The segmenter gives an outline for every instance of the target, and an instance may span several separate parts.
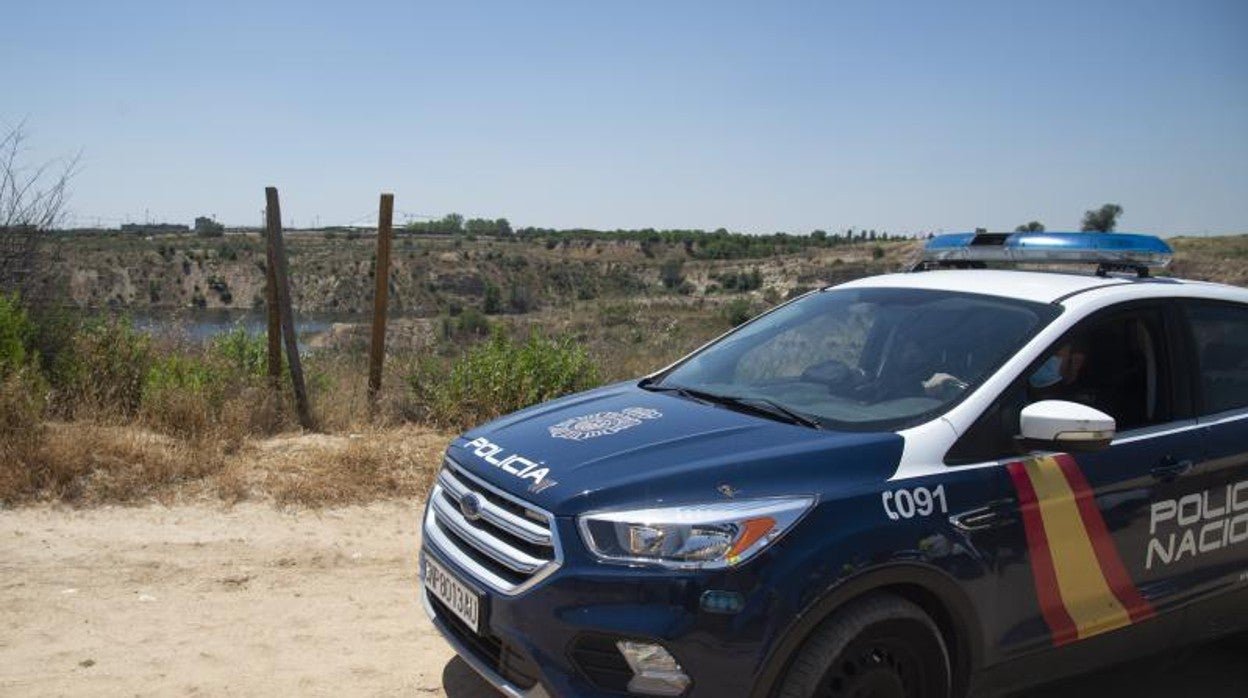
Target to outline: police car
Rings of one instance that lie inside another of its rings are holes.
[[[768,312],[653,375],[538,405],[472,430],[451,443],[424,514],[420,593],[429,617],[467,663],[508,696],[946,696],[997,693],[1248,628],[1248,289],[1151,276],[1172,257],[1164,241],[1134,234],[1018,234],[949,235],[933,239],[913,272],[868,278],[812,292]],[[1092,262],[1096,274],[995,268],[1006,262]]]

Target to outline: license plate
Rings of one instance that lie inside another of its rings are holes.
[[[479,634],[480,595],[454,576],[430,556],[425,556],[424,581],[425,588],[437,598],[474,632]]]

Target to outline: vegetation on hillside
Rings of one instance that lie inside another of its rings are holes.
[[[687,296],[754,290],[723,285],[715,276],[759,271],[782,298],[801,276],[811,281],[838,264],[837,279],[850,270],[866,274],[894,267],[911,255],[917,244],[867,232],[853,233],[853,242],[841,235],[758,236],[696,231],[541,231],[524,229],[508,235],[453,234],[400,234],[394,242],[390,278],[390,295],[396,315],[432,317],[474,307],[488,314],[521,314],[593,299],[677,294]],[[246,310],[263,306],[266,258],[259,234],[233,233],[221,238],[204,238],[189,234],[142,237],[130,234],[74,234],[63,241],[61,258],[42,276],[43,284],[67,289],[69,302],[80,308],[146,309],[219,308]],[[374,237],[345,238],[333,231],[288,234],[293,301],[299,312],[359,314],[370,309],[376,270]]]
[[[367,403],[365,353],[358,337],[321,345],[304,357],[314,416],[322,432],[347,440],[328,456],[276,461],[261,474],[238,465],[264,457],[263,440],[297,431],[290,393],[268,384],[263,340],[238,328],[204,342],[193,342],[175,330],[143,333],[120,313],[32,306],[14,293],[0,296],[0,501],[134,502],[198,491],[230,501],[265,496],[280,502],[320,504],[418,492],[432,474],[427,463],[416,473],[398,444],[376,428],[412,424],[453,432],[535,402],[655,370],[767,307],[812,288],[903,267],[918,246],[905,240],[821,247],[758,259],[703,259],[689,253],[683,242],[658,240],[649,257],[637,241],[590,238],[548,246],[516,235],[506,240],[409,236],[399,240],[391,282],[402,311],[409,290],[420,300],[422,317],[392,322],[392,332],[423,328],[391,343],[380,406],[374,413]],[[85,239],[75,256],[89,255],[132,283],[141,278],[132,262],[203,281],[200,292],[212,297],[245,287],[228,270],[251,267],[262,278],[260,247],[249,237],[232,235],[223,238]],[[345,276],[317,277],[317,266],[346,265],[368,280],[370,240],[334,241],[319,235],[291,239],[296,295],[342,292]],[[1248,236],[1174,239],[1176,275],[1248,283]],[[370,434],[357,444],[349,434]]]
[[[239,327],[199,344],[173,333],[146,334],[123,317],[30,315],[12,295],[0,299],[0,505],[51,499],[70,502],[136,502],[189,490],[209,492],[229,501],[257,496],[307,504],[349,501],[355,496],[400,495],[426,480],[385,465],[384,450],[351,446],[339,455],[355,464],[332,479],[328,464],[296,464],[321,478],[315,486],[289,473],[249,479],[236,468],[240,453],[258,440],[297,430],[289,388],[274,389],[267,376],[265,340]],[[366,399],[364,353],[350,346],[307,353],[304,364],[315,419],[323,433],[348,434],[413,423],[445,431],[459,430],[528,405],[657,368],[727,327],[725,318],[679,304],[652,306],[627,302],[536,318],[490,319],[475,311],[465,311],[420,346],[393,351],[387,362],[381,407],[372,411]],[[55,355],[40,353],[40,338],[52,336]]]

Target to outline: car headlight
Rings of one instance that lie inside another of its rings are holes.
[[[814,496],[793,497],[591,513],[582,516],[579,521],[581,533],[588,548],[602,560],[629,564],[656,564],[675,569],[716,569],[741,564],[764,549],[791,528],[814,504]]]

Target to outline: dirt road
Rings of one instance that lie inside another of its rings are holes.
[[[451,653],[420,612],[414,591],[418,504],[409,501],[323,511],[280,512],[267,504],[88,509],[40,508],[0,511],[0,695],[127,695],[448,696],[452,698],[496,698],[496,694]],[[1248,673],[1242,660],[1248,643],[1237,641],[1199,650],[1177,664],[1129,667],[1072,682],[1040,695],[1166,695],[1239,696],[1248,685]]]
[[[0,512],[0,695],[444,695],[444,674],[450,694],[456,698],[494,696],[449,650],[425,619],[414,594],[417,504],[388,503],[320,512],[278,512],[265,503],[235,506],[114,508],[83,510],[40,508]]]

